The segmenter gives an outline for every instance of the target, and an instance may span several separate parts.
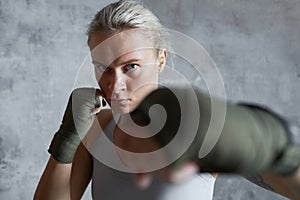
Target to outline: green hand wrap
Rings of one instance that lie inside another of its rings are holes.
[[[79,88],[74,90],[70,96],[63,118],[61,125],[59,129],[54,136],[50,145],[48,152],[58,161],[64,163],[71,163],[73,160],[76,151],[80,143],[81,139],[85,136],[92,124],[95,118],[95,115],[91,115],[91,111],[96,107],[100,107],[101,103],[96,93],[96,89],[92,88]]]
[[[199,124],[196,135],[192,143],[179,159],[172,163],[170,167],[177,167],[187,161],[193,161],[197,162],[202,172],[222,172],[246,174],[255,174],[267,171],[282,175],[288,175],[293,173],[300,165],[300,146],[291,143],[288,129],[283,121],[275,114],[265,109],[258,107],[226,103],[227,110],[224,125],[221,134],[212,150],[203,158],[199,159],[199,151],[207,132],[211,117],[211,99],[197,88],[193,88],[196,94],[200,112],[200,121],[193,122]],[[143,101],[138,108],[131,113],[132,119],[139,125],[144,126],[150,123],[149,109],[152,105],[159,104],[165,108],[167,115],[166,123],[159,133],[153,136],[162,147],[169,143],[177,134],[179,123],[188,123],[187,120],[181,118],[182,109],[194,109],[190,105],[186,105],[181,109],[176,97],[172,92],[186,94],[185,89],[179,88],[172,88],[171,90],[166,88],[162,88],[153,92],[147,97]],[[181,139],[182,142],[192,134],[196,134],[187,131]],[[166,151],[166,154],[172,157],[176,149]],[[187,99],[192,97],[183,95]]]

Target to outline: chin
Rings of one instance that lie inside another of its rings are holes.
[[[124,114],[128,114],[131,112],[127,109],[128,110],[120,109],[112,109],[114,113],[124,115]]]

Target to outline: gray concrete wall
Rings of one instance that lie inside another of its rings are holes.
[[[0,0],[0,111],[0,199],[12,200],[19,199],[32,199],[36,185],[48,158],[47,148],[52,137],[59,125],[69,94],[73,87],[78,68],[88,52],[85,34],[87,25],[97,10],[111,1],[105,0],[100,1],[94,0],[54,0],[50,1],[40,0]],[[200,1],[194,0],[147,0],[146,3],[168,28],[175,29],[188,35],[203,45],[215,61],[222,74],[229,99],[236,101],[245,100],[268,105],[278,112],[287,115],[296,122],[300,122],[299,108],[300,96],[300,49],[299,45],[300,35],[300,2],[296,0],[251,0],[229,0],[225,1],[215,0]],[[236,176],[225,176],[221,175],[216,182],[214,199],[284,199],[281,197],[270,193]],[[90,190],[84,198],[90,199]]]

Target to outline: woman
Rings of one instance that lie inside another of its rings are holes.
[[[121,158],[119,163],[133,168],[138,166],[130,166],[130,159],[113,149],[103,153],[101,146],[101,138],[104,134],[117,146],[132,152],[139,152],[135,146],[127,146],[122,138],[122,129],[126,115],[137,107],[145,97],[158,87],[158,78],[166,63],[167,54],[166,49],[167,45],[162,27],[158,19],[148,10],[138,3],[130,1],[120,1],[109,5],[98,12],[90,25],[88,32],[88,42],[97,80],[102,92],[96,90],[96,94],[99,98],[95,98],[95,90],[88,88],[74,90],[71,95],[60,130],[56,134],[49,149],[51,156],[35,193],[35,199],[80,199],[88,184],[92,179],[92,191],[94,199],[159,199],[163,200],[170,199],[212,199],[216,174],[202,173],[195,175],[198,169],[195,165],[187,163],[176,173],[165,168],[156,173],[162,178],[156,177],[150,186],[150,177],[140,173],[133,174],[116,170],[102,163],[98,155],[114,153]],[[157,148],[156,144],[146,143],[137,143],[137,147],[144,146],[143,152],[151,152]],[[281,191],[282,182],[279,177],[275,185],[279,188],[279,192],[291,196],[289,189],[285,187],[286,191]],[[111,110],[102,110],[102,97],[110,104]],[[78,134],[82,136],[89,130],[81,144]],[[99,113],[96,120],[89,114],[92,109],[92,114]],[[173,181],[180,181],[177,183],[169,183]]]

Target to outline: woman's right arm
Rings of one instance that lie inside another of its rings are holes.
[[[73,162],[71,171],[70,184],[70,192],[72,200],[80,200],[86,189],[92,177],[92,173],[93,165],[92,155],[89,153],[89,149],[93,146],[95,141],[96,141],[100,134],[102,134],[103,130],[108,124],[112,118],[112,114],[111,110],[107,109],[102,109],[97,116],[97,120],[95,120],[85,137],[80,144],[76,152]]]
[[[36,189],[34,196],[34,200],[49,200],[47,199],[65,200],[70,199],[70,178],[72,165],[71,163],[69,164],[61,163],[57,161],[51,156],[44,171]]]
[[[51,155],[36,189],[34,197],[35,200],[60,199],[70,199],[71,197],[70,181],[71,177],[71,171],[75,154],[79,146],[80,146],[81,138],[85,136],[94,121],[95,117],[94,114],[100,111],[102,107],[102,98],[100,92],[93,88],[76,88],[71,94],[65,111],[61,126],[55,135],[48,150]]]
[[[92,172],[92,157],[81,142],[77,150],[72,164],[67,164],[61,163],[57,161],[51,156],[46,167],[38,185],[35,194],[34,199],[37,200],[53,200],[51,199],[59,200],[80,199],[89,183],[91,178]]]
[[[74,200],[80,200],[86,189],[91,179],[92,175],[92,163],[93,165],[92,157],[88,151],[83,144],[84,143],[81,143],[78,148],[78,149],[74,158],[73,164],[71,172],[70,183],[70,189],[71,199]]]

